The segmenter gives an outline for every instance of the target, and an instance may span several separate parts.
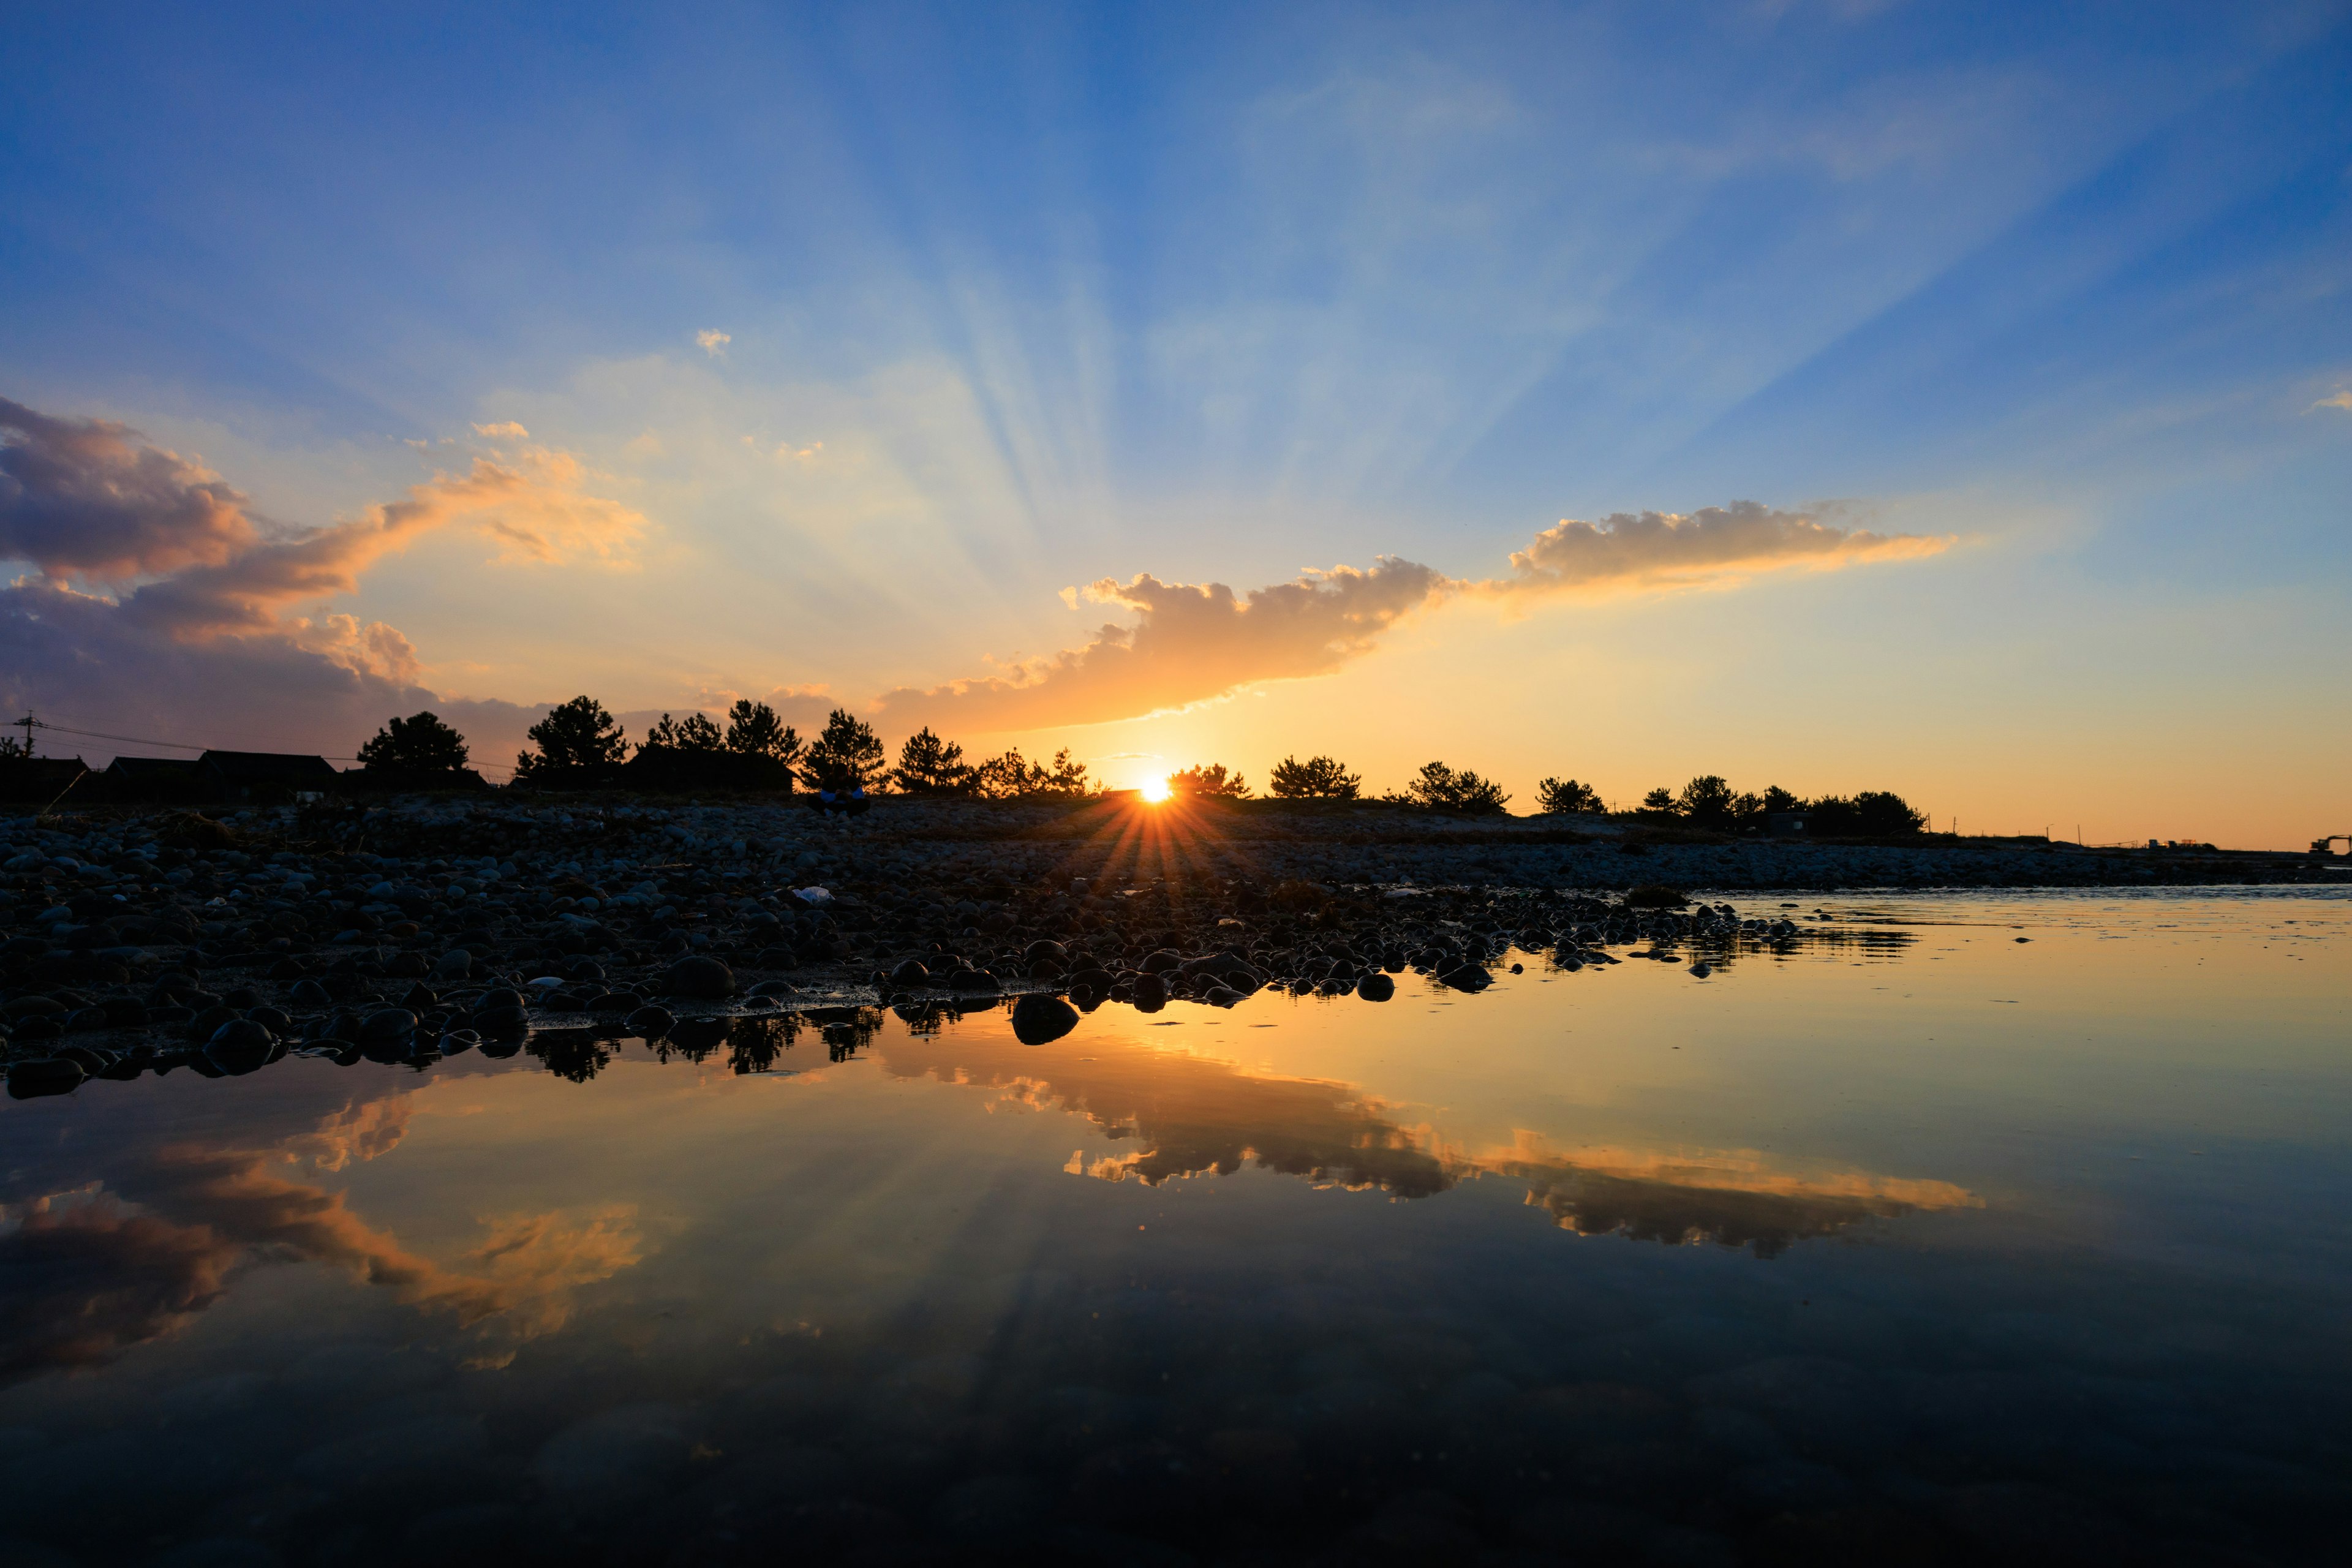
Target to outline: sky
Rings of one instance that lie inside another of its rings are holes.
[[[1527,811],[1541,777],[1580,778],[1621,805],[1703,772],[1810,795],[1892,788],[1959,830],[2291,848],[2351,826],[2352,5],[1775,4],[445,7],[33,5],[12,10],[0,104],[0,702],[55,722],[45,751],[163,755],[156,741],[349,754],[389,716],[431,707],[502,765],[547,704],[587,692],[638,733],[658,713],[767,700],[805,732],[846,706],[893,743],[925,723],[977,754],[1068,749],[1114,785],[1216,761],[1258,783],[1284,754],[1333,753],[1386,789],[1433,758],[1496,777]]]

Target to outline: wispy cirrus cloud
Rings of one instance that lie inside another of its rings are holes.
[[[2309,411],[2315,411],[2322,408],[2332,408],[2352,411],[2352,389],[2339,390],[2331,395],[2321,398],[2313,403]]]

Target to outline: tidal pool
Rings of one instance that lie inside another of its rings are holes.
[[[1388,1004],[1260,994],[1232,1008],[1103,1006],[1049,1045],[1021,1044],[1003,1010],[910,1019],[877,1010],[743,1023],[707,1051],[552,1034],[510,1059],[458,1056],[432,1069],[289,1058],[245,1078],[150,1077],[0,1106],[0,1563],[1454,1562],[2340,1562],[2351,1513],[2352,901],[2325,895],[1789,898],[1820,936],[1786,953],[1750,944],[1700,979],[1683,957],[1564,972],[1529,952],[1474,996],[1407,974]]]

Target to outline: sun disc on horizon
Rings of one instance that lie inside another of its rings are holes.
[[[1139,793],[1143,800],[1149,803],[1156,804],[1167,801],[1171,793],[1166,779],[1153,779],[1146,782],[1139,786]]]

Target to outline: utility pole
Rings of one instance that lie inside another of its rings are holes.
[[[29,759],[33,754],[33,731],[37,728],[46,727],[28,710],[24,718],[11,722],[9,727],[21,727],[25,731],[25,756]]]

